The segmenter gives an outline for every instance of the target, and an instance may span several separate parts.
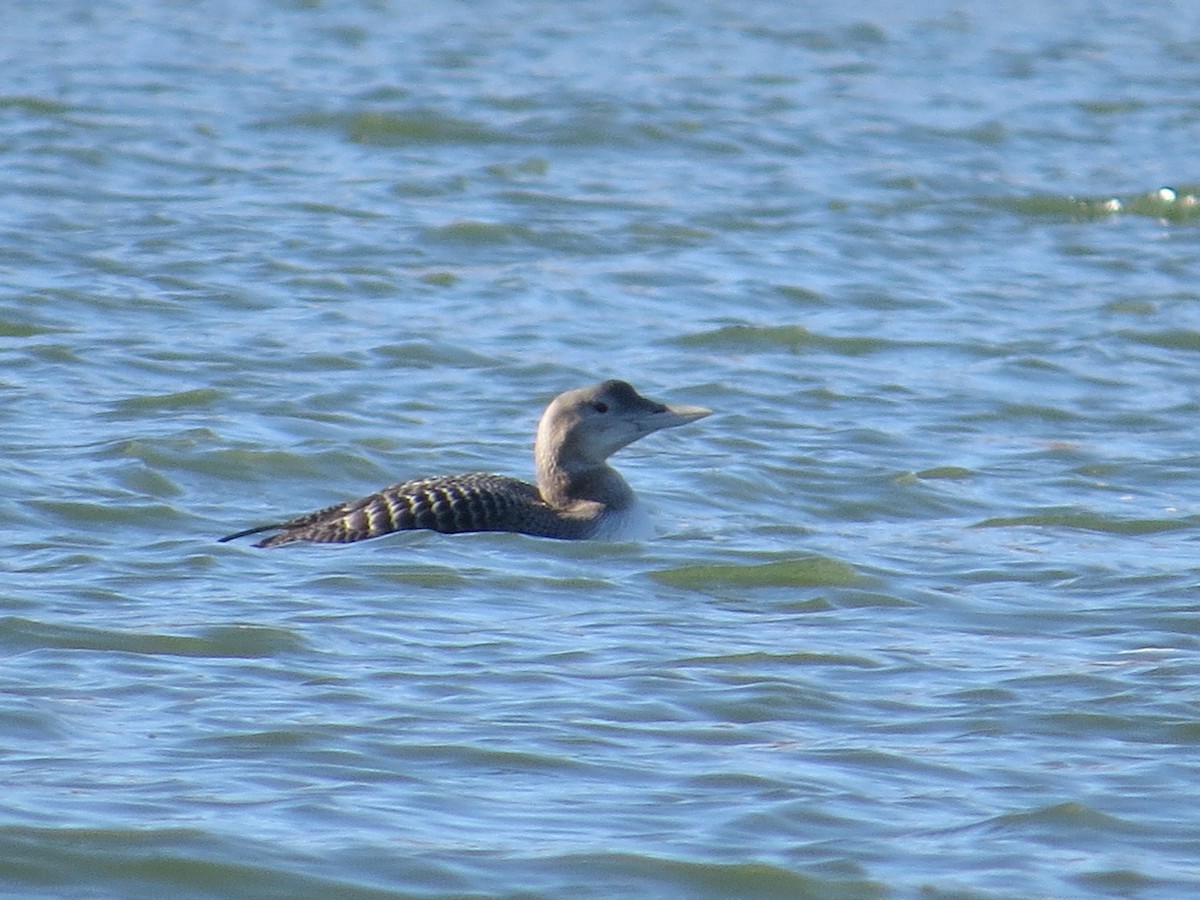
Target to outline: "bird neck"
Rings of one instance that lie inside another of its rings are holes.
[[[547,504],[556,508],[563,508],[582,503],[593,503],[602,505],[606,510],[621,510],[633,506],[635,498],[631,488],[616,470],[604,463],[572,467],[562,465],[554,460],[538,459],[537,481],[540,494]]]

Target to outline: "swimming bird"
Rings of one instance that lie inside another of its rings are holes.
[[[278,532],[253,545],[268,548],[294,542],[349,543],[404,530],[425,529],[448,534],[485,531],[512,532],[558,539],[619,538],[626,518],[636,506],[635,494],[619,473],[606,463],[609,457],[622,448],[658,430],[687,424],[709,415],[711,410],[696,406],[671,406],[643,397],[625,381],[610,380],[560,394],[548,405],[539,422],[534,449],[537,485],[504,475],[478,473],[433,477],[396,484],[365,497],[275,524],[253,527],[218,539],[223,542],[268,531]]]

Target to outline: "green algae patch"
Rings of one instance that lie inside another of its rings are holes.
[[[943,479],[948,480],[962,480],[972,478],[975,474],[973,470],[957,466],[948,465],[921,470],[915,473],[916,478],[923,480]]]
[[[982,528],[1020,527],[1025,526],[1066,528],[1094,532],[1133,535],[1152,534],[1194,528],[1196,524],[1196,517],[1176,518],[1151,518],[1133,519],[1121,518],[1090,512],[1048,510],[1033,514],[990,518],[975,523],[973,527]]]
[[[143,630],[126,630],[54,624],[18,617],[9,616],[0,619],[0,645],[16,650],[55,649],[116,652],[141,655],[213,658],[265,658],[306,649],[307,644],[299,634],[291,630],[271,627],[236,624],[208,628],[196,635],[163,633]]]
[[[812,351],[826,351],[848,356],[862,356],[900,346],[897,342],[877,337],[833,336],[813,332],[800,325],[757,326],[744,324],[731,324],[712,330],[686,335],[673,339],[679,346],[742,352],[768,352],[781,350],[796,353]]]
[[[224,396],[222,391],[210,388],[202,388],[169,393],[137,396],[118,401],[113,405],[116,410],[123,413],[132,413],[148,411],[165,410],[205,409],[210,407]]]
[[[864,579],[854,568],[844,563],[825,557],[814,556],[752,565],[722,564],[692,565],[655,571],[649,574],[655,581],[670,586],[697,590],[734,587],[742,588],[761,587],[812,587],[847,586],[861,583]]]

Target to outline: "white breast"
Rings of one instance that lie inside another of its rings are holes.
[[[640,502],[636,501],[629,507],[620,511],[609,511],[602,515],[593,533],[589,535],[589,539],[596,540],[621,541],[646,540],[654,536],[653,522],[648,510]]]

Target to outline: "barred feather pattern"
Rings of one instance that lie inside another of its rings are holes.
[[[257,547],[271,547],[295,542],[350,543],[404,530],[425,529],[448,534],[485,531],[506,531],[548,536],[578,537],[569,518],[545,504],[535,485],[503,475],[474,473],[463,475],[433,477],[393,485],[361,499],[336,505],[275,525],[258,527],[223,539],[228,539],[275,529],[279,532],[256,543]]]

